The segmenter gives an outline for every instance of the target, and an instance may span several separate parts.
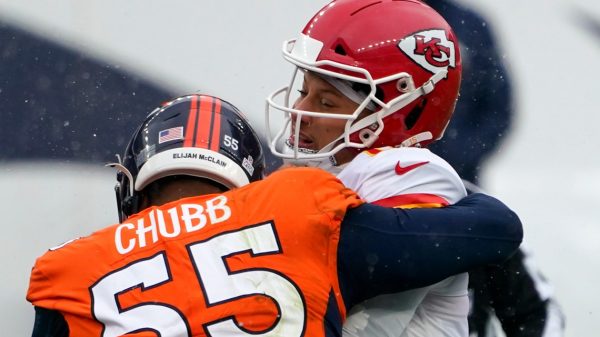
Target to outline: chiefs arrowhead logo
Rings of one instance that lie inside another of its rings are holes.
[[[446,69],[450,67],[454,68],[456,63],[455,56],[455,43],[447,39],[445,31],[438,29],[433,29],[416,33],[404,38],[398,43],[398,47],[415,62],[428,71],[435,74],[441,70]]]

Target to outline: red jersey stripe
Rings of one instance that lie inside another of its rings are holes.
[[[382,150],[378,148],[374,148],[372,149],[371,149],[364,151],[367,155],[372,156],[374,156],[382,151]]]
[[[423,193],[423,194],[415,193],[417,194],[413,194],[399,195],[390,197],[378,200],[372,203],[374,204],[386,207],[403,208],[422,208],[441,207],[449,205],[448,201],[441,197],[436,195]]]

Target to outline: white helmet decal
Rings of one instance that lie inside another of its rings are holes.
[[[455,46],[454,42],[447,39],[445,31],[440,29],[432,29],[418,32],[404,38],[398,43],[398,47],[415,62],[428,71],[434,74],[449,67],[455,68]]]

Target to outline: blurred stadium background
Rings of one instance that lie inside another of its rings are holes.
[[[52,246],[117,221],[113,190],[114,172],[102,166],[123,148],[135,126],[159,102],[175,95],[198,91],[223,97],[243,109],[260,132],[263,128],[264,97],[287,82],[291,69],[279,56],[282,40],[296,36],[303,24],[325,1],[260,0],[86,1],[0,0],[0,160],[1,264],[3,275],[0,279],[0,323],[6,336],[30,335],[34,310],[25,300],[29,271],[36,257]],[[506,54],[506,60],[514,81],[518,112],[512,128],[499,151],[485,166],[482,187],[514,208],[524,221],[526,241],[539,267],[550,281],[567,317],[567,337],[595,336],[600,329],[600,140],[596,133],[600,124],[599,66],[600,54],[600,2],[593,0],[540,0],[524,1],[461,0],[486,14]]]

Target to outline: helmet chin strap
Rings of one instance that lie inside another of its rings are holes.
[[[337,175],[348,165],[348,163],[340,164],[338,165],[335,160],[334,156],[332,156],[328,158],[330,160],[324,160],[320,162],[318,167],[327,171],[332,174]]]
[[[337,165],[334,156],[330,156],[330,157],[319,160],[309,160],[287,159],[282,160],[284,163],[296,166],[310,167],[314,167],[322,169],[327,171],[332,174],[337,175],[346,167],[348,163]]]
[[[318,167],[323,160],[324,162],[324,158],[307,159],[295,158],[284,158],[284,163],[296,166],[305,166]],[[281,152],[285,155],[290,155],[294,156],[295,152],[295,146],[287,139],[285,142]],[[315,154],[319,151],[301,147],[297,148],[298,153]]]
[[[284,159],[284,163],[293,165],[297,166],[314,167],[320,168],[325,170],[335,175],[339,174],[345,167],[347,163],[342,164],[338,164],[334,154],[330,156],[312,159]],[[324,153],[331,150],[336,141],[334,141],[318,151],[310,149],[304,148],[298,148],[298,152],[311,153]],[[293,145],[288,141],[286,141],[284,146],[283,153],[288,153],[293,154],[294,152]],[[343,151],[344,149],[340,150]]]

